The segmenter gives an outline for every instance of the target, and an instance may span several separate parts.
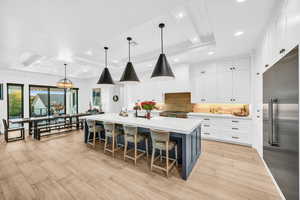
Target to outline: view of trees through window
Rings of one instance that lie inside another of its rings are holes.
[[[13,84],[7,84],[8,104],[8,119],[12,119],[21,118],[23,117],[23,85]]]

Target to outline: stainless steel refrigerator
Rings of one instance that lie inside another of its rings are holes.
[[[299,97],[299,74],[298,70],[299,64],[298,48],[296,48],[290,52],[277,63],[269,69],[263,74],[263,157],[277,183],[287,200],[299,200]]]

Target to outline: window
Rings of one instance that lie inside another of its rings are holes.
[[[50,93],[49,91],[50,97],[49,101],[50,109],[50,115],[57,114],[65,114],[66,112],[66,97],[65,90],[60,88],[50,88]]]
[[[74,114],[78,113],[78,89],[70,89],[72,90],[68,90],[67,93],[68,105],[67,110],[68,110],[70,114]]]
[[[30,116],[33,117],[47,116],[48,114],[48,106],[49,102],[48,95],[48,88],[46,87],[30,87],[30,96],[29,94],[30,102]]]
[[[8,120],[12,119],[23,118],[24,114],[24,111],[23,106],[24,108],[23,101],[24,98],[23,93],[23,85],[21,84],[7,84],[7,106]]]
[[[93,106],[96,106],[100,108],[101,106],[101,89],[99,88],[95,88],[94,87],[92,96]]]
[[[30,117],[35,117],[51,115],[58,114],[73,114],[78,113],[78,88],[67,90],[60,88],[50,86],[46,86],[30,85],[29,88],[29,93],[30,103],[29,107],[30,111]]]

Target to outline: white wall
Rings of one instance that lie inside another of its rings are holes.
[[[58,76],[46,75],[38,73],[33,73],[16,71],[6,70],[0,70],[0,83],[4,83],[4,100],[0,101],[0,119],[7,118],[7,92],[6,83],[11,83],[24,84],[24,116],[27,117],[29,116],[29,85],[33,84],[34,85],[39,85],[54,86],[58,80],[62,78]],[[78,100],[79,106],[78,108],[79,112],[85,112],[88,108],[89,96],[88,89],[86,91],[87,85],[85,80],[77,79],[72,78],[73,84],[74,82],[75,87],[79,88]],[[2,127],[2,123],[0,123],[0,127]]]

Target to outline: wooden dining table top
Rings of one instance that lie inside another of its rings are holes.
[[[23,118],[13,119],[9,120],[9,122],[14,123],[27,123],[37,121],[48,120],[52,120],[62,118],[66,118],[79,117],[91,115],[90,113],[80,113],[76,114],[71,114],[55,115],[39,117],[35,117]]]

